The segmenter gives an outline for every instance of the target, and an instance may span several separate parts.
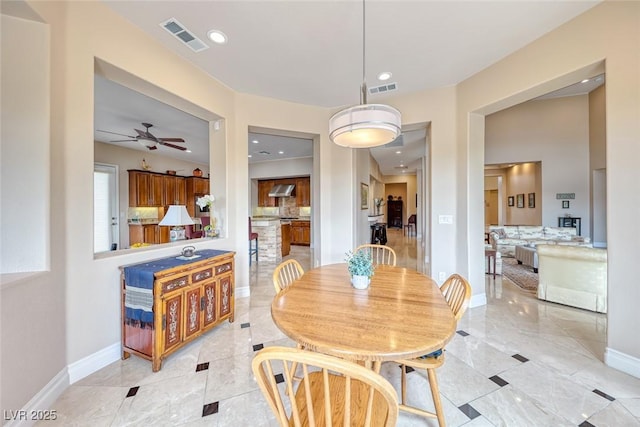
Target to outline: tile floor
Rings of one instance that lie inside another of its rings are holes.
[[[447,348],[447,361],[438,373],[448,426],[596,426],[601,427],[640,426],[640,380],[606,366],[602,362],[606,339],[606,316],[537,300],[532,294],[522,291],[506,279],[486,277],[487,306],[469,309],[458,325],[458,332]],[[251,297],[236,301],[236,322],[221,325],[167,359],[158,373],[152,373],[150,363],[134,356],[127,360],[116,362],[70,386],[51,408],[57,411],[58,419],[41,425],[88,426],[273,426],[277,425],[253,378],[250,365],[254,352],[265,346],[294,344],[274,326],[270,316],[270,304],[274,294],[271,278],[274,264],[254,263],[251,273]],[[403,236],[402,231],[388,230],[389,243],[398,253],[398,265],[425,270],[417,262],[420,246],[414,237]],[[408,388],[428,410],[432,405],[425,375],[419,371],[408,374]],[[436,426],[437,422],[401,413],[398,426]],[[398,389],[400,372],[396,364],[385,363],[381,372]],[[293,247],[292,256],[309,268],[309,248]]]

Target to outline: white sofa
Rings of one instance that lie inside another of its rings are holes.
[[[537,245],[539,275],[538,298],[544,300],[603,313],[607,313],[607,253],[606,249],[573,246],[547,245]]]
[[[515,257],[515,246],[535,246],[539,244],[554,244],[576,246],[591,246],[590,239],[580,236],[576,236],[576,228],[523,225],[508,225],[504,226],[490,226],[488,231],[489,233],[489,240],[492,247],[501,253],[502,257]]]

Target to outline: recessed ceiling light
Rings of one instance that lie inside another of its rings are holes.
[[[581,81],[581,83],[585,83],[589,82],[589,79],[585,79]]]
[[[186,153],[191,153],[192,151],[188,149],[187,148]]]
[[[227,41],[227,36],[222,32],[218,30],[210,30],[207,35],[208,35],[209,39],[215,43],[220,44],[225,44]]]
[[[404,164],[402,163],[401,162],[400,167],[404,167]]]
[[[277,152],[280,154],[284,154],[284,152],[282,151]]]
[[[401,154],[401,151],[397,151],[394,153],[398,154]]]
[[[250,154],[249,153],[248,158],[252,158],[252,155]]]
[[[383,72],[378,75],[378,79],[381,81],[385,81],[391,78],[392,77],[392,73],[390,72]]]
[[[252,143],[257,144],[260,142],[257,140],[252,140]]]

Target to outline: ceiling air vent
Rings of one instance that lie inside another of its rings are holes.
[[[384,93],[397,90],[397,82],[392,82],[394,83],[390,83],[378,86],[368,88],[369,92],[371,95]]]
[[[160,23],[161,26],[179,40],[186,45],[195,52],[199,52],[210,47],[191,32],[185,29],[185,27],[174,18],[167,19],[167,21]]]

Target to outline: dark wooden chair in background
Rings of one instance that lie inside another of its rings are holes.
[[[413,229],[414,236],[416,233],[416,226],[417,218],[416,214],[411,214],[408,219],[407,224],[404,225],[404,230],[406,234],[410,236]]]

